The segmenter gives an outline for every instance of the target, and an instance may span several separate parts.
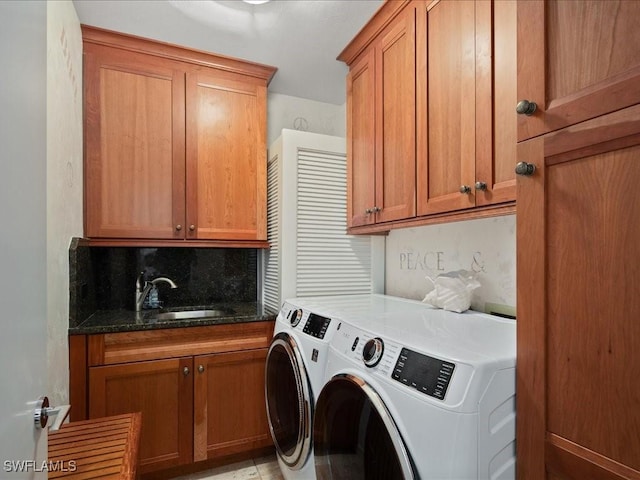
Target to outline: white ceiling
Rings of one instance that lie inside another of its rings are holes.
[[[382,4],[382,0],[277,0],[261,5],[253,5],[237,0],[72,0],[81,23],[244,59],[277,67],[278,71],[270,84],[269,91],[339,105],[345,102],[345,78],[348,68],[335,58]]]

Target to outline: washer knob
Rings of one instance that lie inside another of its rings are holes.
[[[371,339],[367,341],[363,348],[362,357],[365,365],[370,368],[375,366],[379,363],[382,358],[384,350],[384,343],[382,339],[378,337]]]
[[[300,322],[302,318],[303,314],[303,313],[302,309],[298,309],[293,312],[293,313],[291,317],[290,323],[292,327],[296,327]]]

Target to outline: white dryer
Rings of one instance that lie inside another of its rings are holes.
[[[380,295],[355,296],[340,312],[334,312],[333,321],[339,321],[329,349],[325,384],[316,402],[313,436],[317,479],[375,480],[412,479],[432,480],[515,479],[515,372],[516,342],[515,321],[474,312],[460,314],[433,309],[419,302]],[[344,304],[346,297],[335,300]]]
[[[288,480],[315,480],[315,473],[312,440],[312,424],[315,399],[323,386],[327,352],[329,341],[337,325],[328,315],[314,310],[315,304],[304,299],[292,299],[284,303],[276,319],[274,334],[267,356],[265,372],[265,396],[269,426],[276,449],[278,461],[284,477]]]

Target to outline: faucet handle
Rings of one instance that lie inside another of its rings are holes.
[[[147,282],[143,282],[144,272],[145,274],[144,270],[142,273],[141,271],[136,280],[136,287],[138,290],[142,289],[144,283],[146,283]]]

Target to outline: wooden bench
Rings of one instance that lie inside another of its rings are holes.
[[[83,421],[73,422],[63,425],[58,431],[50,432],[48,437],[49,470],[48,479],[82,480],[98,478],[102,479],[132,480],[136,478],[136,473],[141,424],[141,413],[132,413]]]

